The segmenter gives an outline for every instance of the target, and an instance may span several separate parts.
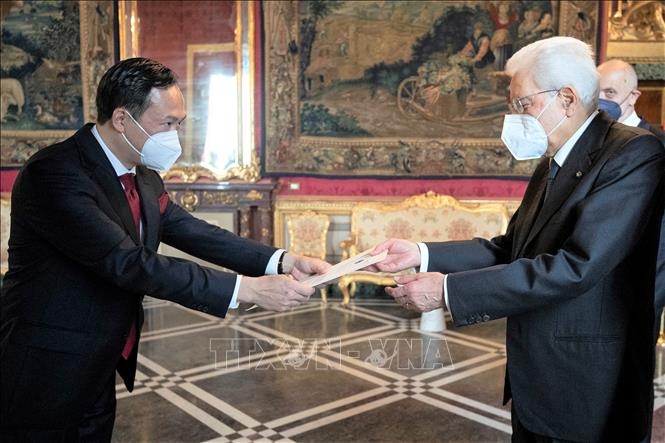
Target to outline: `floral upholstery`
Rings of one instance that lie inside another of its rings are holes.
[[[10,228],[10,197],[9,193],[4,193],[0,195],[0,276],[8,271],[8,243]]]
[[[426,242],[470,239],[476,237],[490,238],[505,232],[509,218],[507,210],[504,205],[497,203],[463,204],[450,196],[441,195],[431,192],[411,197],[398,204],[361,203],[352,208],[351,219],[351,239],[342,242],[343,258],[347,258],[372,247],[388,238],[399,238]],[[351,277],[340,281],[340,288],[346,299],[345,291],[350,287],[352,293],[356,281],[368,281],[367,274],[358,274],[356,278]]]
[[[313,211],[307,211],[303,213],[286,215],[286,220],[289,238],[289,251],[302,255],[324,259],[326,256],[326,239],[330,221],[328,216],[324,214],[320,214]]]
[[[296,254],[323,259],[325,260],[327,252],[327,235],[330,222],[329,217],[324,214],[317,213],[313,211],[308,211],[298,214],[289,214],[285,216],[289,239],[289,243],[288,250]],[[326,301],[326,292],[325,287],[321,289],[322,301]]]

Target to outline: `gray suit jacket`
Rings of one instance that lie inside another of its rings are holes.
[[[507,317],[507,365],[505,402],[512,396],[518,417],[531,432],[560,439],[579,441],[637,441],[646,434],[650,409],[654,356],[652,343],[654,277],[665,185],[665,153],[656,138],[642,130],[613,123],[602,112],[591,123],[574,147],[558,174],[546,203],[542,203],[548,168],[546,160],[540,163],[532,177],[521,205],[511,221],[505,235],[493,239],[430,244],[430,270],[447,273],[448,298],[453,319],[458,326]]]

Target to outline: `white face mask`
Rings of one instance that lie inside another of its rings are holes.
[[[550,100],[536,118],[528,114],[511,114],[505,115],[504,120],[501,138],[507,148],[516,160],[526,160],[541,158],[547,150],[548,144],[548,138],[563,122],[566,118],[565,115],[553,129],[547,134],[539,121],[540,117],[558,95],[558,93]]]
[[[129,112],[125,111],[127,114],[148,137],[140,152],[127,138],[123,132],[122,135],[129,146],[140,156],[142,164],[151,169],[161,172],[166,171],[171,168],[182,152],[178,136],[178,132],[174,130],[164,132],[160,132],[150,135],[136,120]]]

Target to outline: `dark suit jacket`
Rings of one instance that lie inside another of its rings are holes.
[[[11,232],[9,242],[9,269],[3,281],[2,303],[0,400],[2,425],[55,427],[74,423],[96,398],[102,383],[111,376],[116,367],[131,391],[134,382],[137,348],[126,362],[120,356],[131,325],[134,321],[143,322],[141,302],[144,294],[178,303],[187,307],[222,317],[226,314],[236,280],[236,275],[202,267],[189,261],[158,255],[156,251],[160,241],[203,259],[250,276],[262,275],[275,248],[244,239],[193,217],[185,210],[169,201],[160,215],[159,199],[164,193],[163,182],[157,173],[141,166],[137,167],[137,187],[141,199],[144,240],[140,242],[121,183],[88,124],[66,141],[41,150],[29,159],[18,175],[12,194]]]
[[[656,316],[655,335],[657,337],[659,332],[660,322],[660,317],[665,306],[665,216],[662,220],[661,229],[660,248],[658,256],[657,267],[655,302],[655,312]],[[648,130],[658,138],[665,148],[665,131],[655,126],[649,124],[645,119],[641,118],[638,127]]]
[[[430,270],[447,273],[448,300],[454,322],[458,326],[507,317],[507,369],[505,401],[512,397],[519,418],[530,431],[555,438],[576,441],[637,441],[647,432],[654,360],[652,336],[655,262],[664,196],[665,152],[656,139],[645,131],[613,123],[602,113],[596,116],[574,147],[557,175],[546,203],[540,207],[548,170],[547,161],[541,162],[532,176],[521,205],[509,224],[506,234],[491,240],[475,239],[471,241],[427,244],[430,250]]]
[[[648,123],[645,119],[641,118],[640,117],[640,122],[638,125],[638,127],[648,130],[658,138],[665,147],[665,131],[656,126],[654,126]]]

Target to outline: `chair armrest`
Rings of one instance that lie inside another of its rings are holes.
[[[357,235],[352,233],[350,238],[345,239],[340,242],[340,246],[342,253],[342,261],[347,259],[357,254],[358,253],[357,246],[357,239],[358,239]]]

